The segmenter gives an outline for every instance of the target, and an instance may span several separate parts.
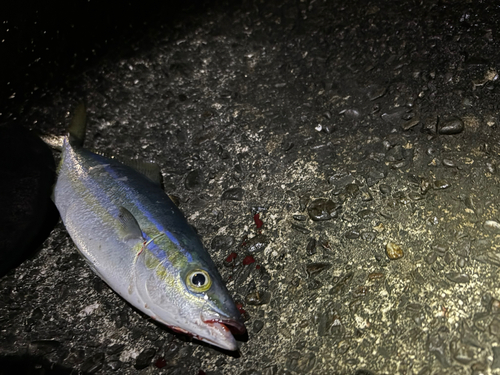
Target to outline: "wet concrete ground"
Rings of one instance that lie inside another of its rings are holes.
[[[180,209],[197,229],[233,295],[243,305],[249,333],[238,354],[230,354],[173,333],[153,323],[117,296],[86,265],[60,222],[37,254],[0,280],[0,353],[4,361],[23,369],[29,363],[57,373],[182,374],[500,374],[500,255],[499,172],[499,9],[494,3],[458,1],[401,2],[381,1],[246,1],[205,3],[200,9],[188,2],[169,23],[141,30],[139,39],[120,45],[75,74],[43,86],[31,95],[29,83],[20,84],[15,103],[4,101],[4,122],[17,122],[36,129],[63,135],[74,106],[84,98],[89,109],[86,147],[119,156],[154,161],[161,166],[166,191],[178,197]]]

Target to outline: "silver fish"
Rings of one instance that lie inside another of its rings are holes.
[[[68,136],[64,138],[57,180],[53,194],[53,198],[66,228],[77,247],[95,273],[101,277],[113,290],[138,309],[152,318],[178,332],[184,333],[221,348],[233,351],[239,347],[230,330],[236,333],[245,333],[245,328],[241,316],[212,260],[197,235],[176,206],[158,184],[135,169],[117,161],[86,150],[81,146],[85,130],[85,107],[81,104],[77,109]]]

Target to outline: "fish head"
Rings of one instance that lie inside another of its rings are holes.
[[[156,320],[168,326],[174,331],[184,333],[223,349],[233,351],[239,349],[233,334],[244,334],[246,330],[240,313],[226,287],[215,265],[210,259],[193,260],[189,263],[183,262],[176,267],[176,265],[160,263],[152,268],[145,256],[146,261],[136,265],[136,288],[145,309],[142,309]]]
[[[199,264],[190,264],[190,266],[183,270],[180,274],[180,280],[184,285],[186,293],[186,297],[190,302],[190,307],[187,314],[189,320],[196,323],[196,327],[201,330],[195,335],[202,340],[228,350],[237,350],[237,345],[232,334],[243,334],[246,330],[240,312],[237,308],[218,272],[214,266]]]

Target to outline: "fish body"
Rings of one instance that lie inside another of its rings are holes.
[[[223,282],[217,269],[194,230],[188,223],[180,211],[158,184],[136,170],[115,160],[89,151],[72,142],[70,136],[64,139],[57,180],[52,196],[66,228],[77,247],[95,273],[101,277],[113,290],[142,312],[173,329],[227,350],[237,350],[237,344],[228,326],[238,333],[246,332],[241,316]]]

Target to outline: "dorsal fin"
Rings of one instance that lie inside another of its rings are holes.
[[[76,146],[81,147],[84,141],[86,128],[86,108],[84,103],[80,103],[75,110],[68,129],[68,135],[69,141],[72,146]]]
[[[98,155],[103,156],[109,159],[113,159],[131,168],[140,173],[148,178],[160,187],[162,187],[163,180],[160,168],[156,163],[152,162],[146,162],[135,159],[130,159],[118,156],[112,155],[106,152],[92,150],[92,152]]]
[[[134,159],[124,159],[126,160],[117,159],[124,164],[132,168],[140,173],[144,175],[159,186],[162,187],[162,176],[160,168],[156,163],[150,162],[146,162]]]

